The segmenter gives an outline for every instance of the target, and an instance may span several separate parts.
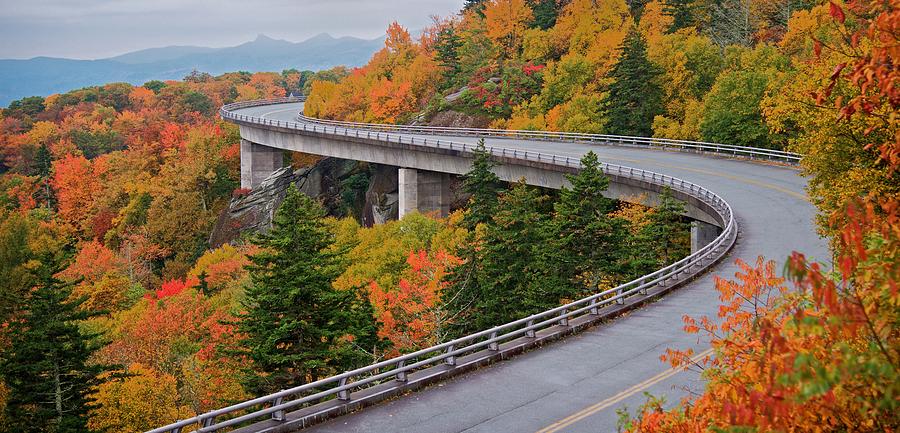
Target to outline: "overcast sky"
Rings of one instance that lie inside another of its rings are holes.
[[[419,30],[431,22],[430,15],[448,16],[461,8],[464,0],[394,0],[390,1],[342,0],[0,0],[0,58],[27,58],[45,56],[91,59],[108,57],[140,49],[172,45],[193,45],[214,47],[233,46],[253,39],[259,34],[296,42],[323,32],[336,36],[355,36],[369,39],[381,36],[389,23],[395,19],[410,30]]]

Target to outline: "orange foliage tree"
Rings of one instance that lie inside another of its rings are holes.
[[[370,284],[369,297],[381,326],[378,332],[379,338],[385,338],[391,342],[392,350],[389,355],[395,356],[403,352],[407,352],[437,344],[441,338],[441,324],[446,318],[442,308],[441,297],[448,284],[444,279],[449,269],[462,263],[461,259],[442,250],[429,255],[424,249],[417,252],[410,252],[407,261],[409,268],[408,276],[401,279],[396,289],[386,289],[381,287],[373,280]]]
[[[81,156],[67,155],[61,159],[54,162],[53,167],[53,177],[52,184],[56,192],[58,201],[58,213],[62,219],[72,225],[77,230],[84,230],[93,204],[93,200],[101,186],[97,176],[102,169],[94,166],[92,162]]]
[[[408,31],[394,21],[387,29],[384,48],[374,54],[368,64],[354,70],[338,83],[314,80],[311,86],[311,91],[304,109],[305,114],[310,116],[355,121],[394,123],[403,121],[422,108],[427,100],[434,94],[441,71],[434,58],[433,47],[428,31],[418,43],[413,41]]]
[[[524,33],[533,17],[532,11],[526,0],[489,0],[483,10],[488,37],[501,47],[501,51],[507,58],[515,56],[519,50]]]
[[[687,333],[707,332],[716,355],[696,363],[709,382],[706,391],[694,399],[686,399],[673,410],[664,410],[658,401],[650,401],[630,426],[631,431],[649,432],[754,429],[758,431],[829,431],[896,432],[900,423],[900,304],[900,201],[891,191],[877,190],[853,198],[826,219],[837,258],[834,274],[795,251],[786,266],[795,290],[789,290],[775,272],[775,265],[760,258],[754,266],[739,262],[738,281],[716,280],[722,301],[719,324],[708,318],[685,318]],[[856,1],[843,4],[833,2],[828,5],[831,17],[840,24],[852,19],[856,22],[842,36],[841,52],[852,60],[837,65],[823,80],[825,87],[812,95],[818,104],[829,104],[840,111],[839,123],[862,117],[874,126],[861,137],[876,129],[882,132],[857,141],[858,146],[877,153],[876,166],[895,182],[900,164],[896,119],[898,74],[893,60],[899,54],[896,30],[900,17],[895,4],[875,1]],[[669,351],[665,357],[674,367],[691,367],[690,351]],[[859,94],[848,99],[831,96],[837,86],[857,86]],[[836,49],[835,41],[814,40],[816,57],[825,49]]]

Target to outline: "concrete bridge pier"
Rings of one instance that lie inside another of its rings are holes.
[[[241,188],[251,189],[257,186],[265,179],[276,170],[284,167],[284,151],[280,149],[254,143],[245,139],[241,139],[240,149],[241,169]]]
[[[723,231],[719,227],[705,222],[694,220],[691,225],[691,253],[694,253],[707,245],[716,239],[716,237]]]
[[[452,200],[450,188],[450,174],[407,168],[399,168],[398,174],[399,204],[399,218],[413,211],[417,211],[424,214],[437,212],[441,218],[447,216],[450,211],[450,205]]]

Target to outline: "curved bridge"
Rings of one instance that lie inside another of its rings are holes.
[[[666,348],[694,348],[697,353],[707,353],[708,343],[682,333],[681,316],[716,315],[718,301],[708,269],[729,278],[737,268],[724,258],[728,253],[752,262],[758,254],[781,261],[794,249],[821,260],[829,259],[826,243],[817,237],[813,223],[814,209],[803,193],[805,182],[794,168],[735,159],[728,156],[796,162],[797,155],[705,143],[592,135],[367,125],[309,119],[299,115],[303,101],[286,99],[237,103],[222,108],[222,117],[241,126],[243,169],[271,170],[274,159],[265,152],[277,148],[447,173],[465,173],[476,139],[485,136],[488,149],[502,165],[499,175],[508,180],[525,176],[531,184],[560,187],[564,174],[577,171],[580,157],[590,149],[597,153],[612,184],[611,195],[623,196],[637,192],[655,193],[666,187],[688,204],[690,217],[719,229],[685,259],[626,284],[532,316],[410,354],[155,429],[152,433],[173,432],[197,424],[204,433],[235,426],[240,431],[292,431],[312,425],[311,431],[406,432],[505,431],[614,431],[618,407],[639,407],[645,390],[673,401],[702,385],[695,373],[669,371],[658,360]],[[557,343],[547,350],[530,351],[491,368],[473,371],[478,367],[506,358],[581,330],[586,331]],[[335,417],[446,378],[437,386],[329,421]],[[242,182],[253,183],[253,171],[242,173]],[[611,317],[621,316],[599,327],[590,327]],[[680,285],[680,289],[655,302],[661,295]]]

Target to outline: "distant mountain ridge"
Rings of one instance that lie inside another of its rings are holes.
[[[277,71],[293,68],[300,70],[320,70],[339,65],[361,66],[382,46],[384,38],[368,40],[351,37],[336,37],[323,33],[304,41],[295,43],[259,35],[255,40],[231,47],[215,48],[192,46],[174,46],[146,49],[104,59],[87,60],[41,57],[24,60],[0,60],[0,107],[6,107],[11,101],[28,96],[45,96],[84,87],[112,82],[126,82],[138,85],[150,80],[181,79],[195,70],[215,75],[235,71]]]

